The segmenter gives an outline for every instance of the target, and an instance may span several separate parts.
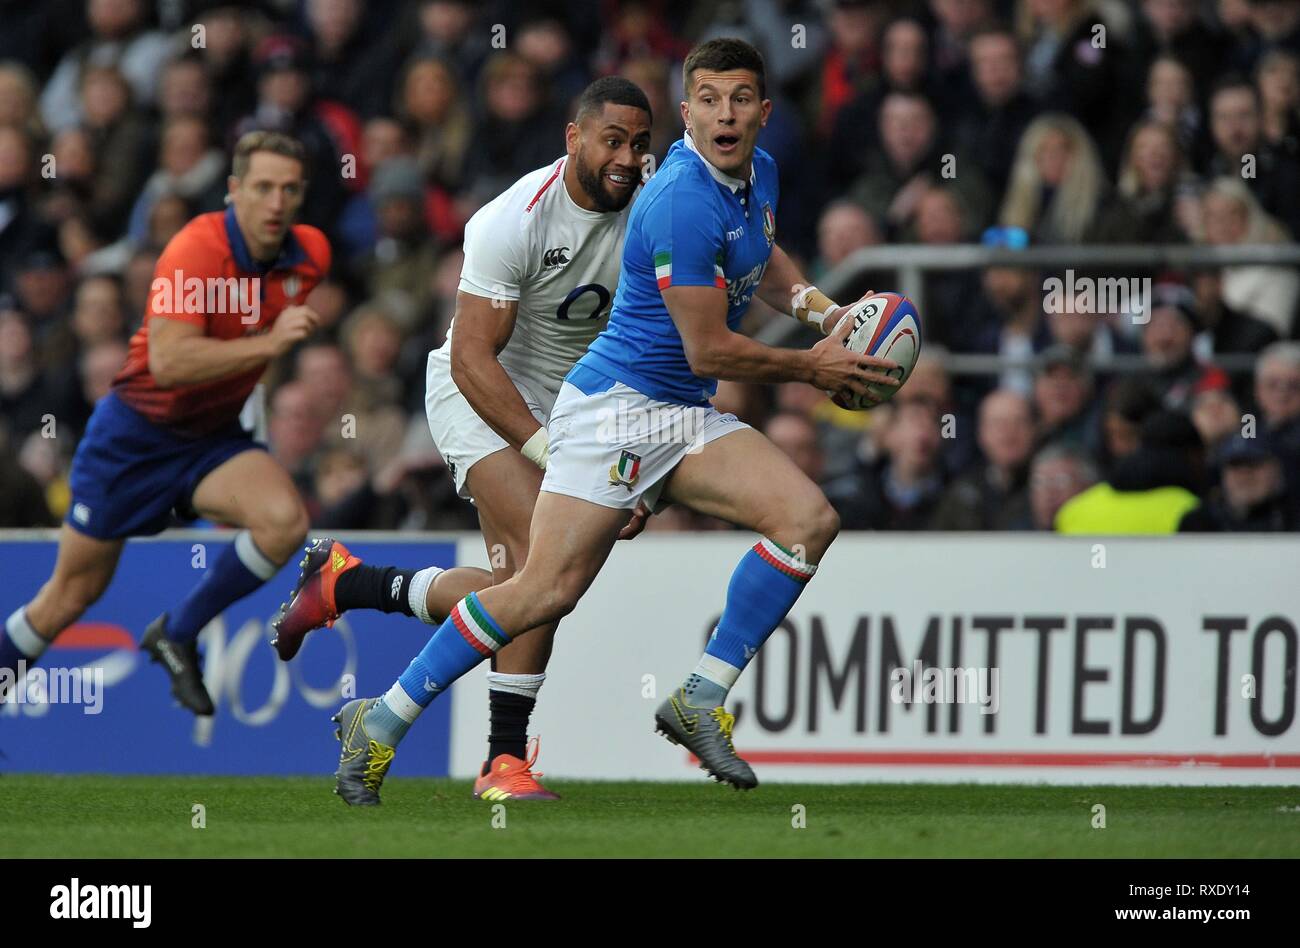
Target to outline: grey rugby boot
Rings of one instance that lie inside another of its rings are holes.
[[[737,755],[732,742],[733,716],[720,706],[711,709],[689,705],[680,687],[660,705],[655,714],[656,730],[672,743],[686,747],[699,759],[701,768],[705,770],[717,781],[729,784],[737,789],[752,789],[759,784],[750,766]]]
[[[167,613],[163,613],[148,626],[140,642],[140,648],[151,656],[152,661],[161,664],[171,680],[171,693],[186,708],[199,716],[212,716],[216,710],[203,682],[200,658],[196,639],[182,643],[169,640],[166,636]]]
[[[374,806],[380,804],[379,790],[395,755],[395,748],[371,739],[366,732],[362,718],[379,698],[367,698],[348,701],[331,720],[339,724],[334,735],[341,741],[339,767],[335,773],[336,783],[335,791],[347,804],[355,806]]]

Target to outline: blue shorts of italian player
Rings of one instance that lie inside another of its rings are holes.
[[[110,392],[98,402],[73,459],[70,476],[71,500],[66,522],[81,533],[104,540],[157,534],[175,522],[198,518],[189,502],[201,479],[225,461],[246,450],[266,448],[236,423],[203,437],[186,436],[152,422]]]

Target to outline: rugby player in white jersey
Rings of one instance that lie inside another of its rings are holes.
[[[476,503],[495,583],[507,580],[526,562],[531,518],[548,458],[547,419],[565,376],[605,325],[618,281],[625,224],[649,148],[651,120],[649,101],[635,84],[616,76],[592,82],[579,99],[575,120],[566,128],[566,154],[554,163],[530,173],[476,213],[467,225],[456,313],[445,344],[428,357],[426,408],[431,432],[462,496]],[[347,609],[368,608],[408,614],[437,626],[476,580],[477,571],[408,570],[364,564],[337,541],[327,537],[309,545],[296,592],[275,623],[281,658],[292,658],[307,631],[331,623]],[[528,721],[546,673],[556,622],[546,622],[497,653],[488,674],[491,718],[488,756],[473,792],[483,799],[555,799],[533,772],[538,749],[526,750]],[[621,532],[626,539],[641,532],[647,511],[639,507]],[[379,802],[350,792],[341,780],[340,793],[348,803]]]

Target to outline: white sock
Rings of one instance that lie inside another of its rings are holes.
[[[523,696],[536,700],[537,695],[546,677],[545,673],[531,674],[511,674],[488,671],[486,677],[490,690],[506,692]]]
[[[430,615],[427,605],[427,592],[435,579],[444,569],[437,567],[430,567],[417,571],[408,584],[408,603],[414,615],[427,625],[441,625],[441,620],[436,620]]]
[[[234,548],[237,556],[242,564],[255,576],[264,581],[271,579],[278,571],[281,564],[274,564],[257,546],[248,530],[241,530],[236,535],[234,542]]]
[[[5,632],[18,650],[29,659],[38,659],[51,643],[39,635],[27,619],[25,612],[25,607],[19,607],[7,619],[5,625]]]

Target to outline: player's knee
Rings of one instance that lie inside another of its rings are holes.
[[[298,497],[288,495],[270,500],[265,506],[260,520],[263,529],[285,545],[292,547],[302,543],[309,529],[309,519],[305,508]]]
[[[539,596],[543,616],[538,624],[557,621],[573,612],[584,591],[584,586],[580,577],[571,571],[566,571],[547,584]]]
[[[823,496],[810,525],[814,542],[823,547],[828,546],[837,536],[841,526],[841,520],[837,511]]]

